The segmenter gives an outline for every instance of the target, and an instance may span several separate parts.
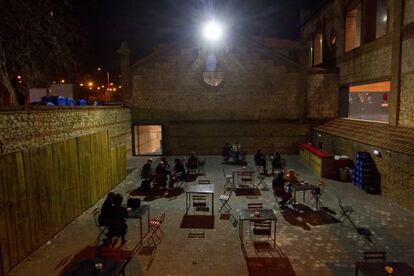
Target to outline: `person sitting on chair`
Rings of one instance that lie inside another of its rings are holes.
[[[272,170],[272,174],[274,174],[276,170],[280,170],[283,169],[281,157],[279,153],[278,152],[274,152],[271,156]]]
[[[116,193],[110,192],[107,196],[102,206],[98,217],[98,221],[99,225],[103,226],[107,226],[107,222],[111,207],[112,207],[113,202],[113,198],[115,194]]]
[[[172,173],[172,176],[171,187],[173,187],[173,184],[179,181],[185,181],[186,175],[185,168],[183,164],[180,159],[175,159],[175,164],[174,169]]]
[[[168,176],[171,174],[169,170],[166,169],[166,166],[164,162],[162,161],[160,161],[159,165],[156,167],[155,172],[155,177],[157,182],[164,188],[166,188],[168,180]]]
[[[111,241],[113,237],[120,236],[122,239],[122,244],[126,243],[125,242],[125,237],[127,230],[127,225],[126,221],[128,214],[126,208],[122,206],[123,197],[119,194],[114,194],[112,201],[113,203],[109,211],[109,215],[107,220],[109,232],[108,234]]]
[[[231,156],[231,148],[229,144],[230,143],[225,143],[224,148],[223,146],[222,154],[224,162],[227,162]]]
[[[287,182],[290,183],[297,183],[298,181],[297,176],[294,171],[295,170],[289,169],[287,172],[286,176],[287,178]]]
[[[285,187],[285,182],[284,175],[283,171],[279,171],[281,172],[278,172],[274,179],[272,183],[273,193],[274,191],[274,196],[281,199],[278,203],[281,208],[285,208],[287,203],[292,199],[292,190],[290,186],[289,185],[286,192]]]
[[[164,163],[165,169],[169,170],[170,168],[170,166],[166,158],[167,157],[163,157],[162,156],[161,161]]]
[[[259,167],[263,167],[263,171],[264,175],[267,175],[267,164],[266,157],[261,151],[261,149],[259,149],[254,157],[256,166]]]
[[[142,181],[140,189],[144,190],[145,191],[149,191],[151,188],[151,184],[153,176],[152,175],[152,166],[151,168],[152,163],[152,159],[150,157],[144,165],[141,171],[141,175]]]
[[[186,165],[187,169],[192,170],[194,170],[198,168],[198,159],[195,154],[195,152],[192,152],[192,153],[188,160],[187,159],[187,163]]]

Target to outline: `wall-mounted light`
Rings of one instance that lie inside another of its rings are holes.
[[[380,151],[376,149],[374,151],[373,149],[373,154],[378,157],[381,157],[382,155]]]
[[[322,134],[320,133],[318,133],[318,137],[321,138],[322,136]]]

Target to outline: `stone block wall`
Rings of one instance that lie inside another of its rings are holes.
[[[414,210],[414,199],[412,195],[414,194],[414,156],[407,155],[387,150],[370,145],[365,144],[341,137],[323,133],[321,133],[321,137],[317,137],[320,135],[313,135],[314,144],[318,145],[318,142],[322,142],[322,149],[337,155],[346,155],[350,157],[355,161],[355,152],[360,151],[364,151],[372,153],[375,148],[381,151],[382,155],[381,157],[377,157],[371,154],[380,173],[381,177],[381,186],[382,194],[399,204],[411,210]]]
[[[172,122],[165,125],[166,136],[165,139],[165,152],[173,155],[187,154],[194,151],[198,154],[221,154],[222,147],[226,142],[231,143],[240,143],[244,151],[250,154],[256,153],[257,149],[261,149],[267,153],[274,151],[285,153],[297,153],[299,143],[309,141],[310,125],[296,121],[220,121],[198,122]]]
[[[63,108],[51,107],[31,107],[14,110],[0,110],[0,139],[1,153],[3,154],[29,148],[35,146],[52,143],[76,137],[104,131],[108,131],[111,143],[109,147],[115,147],[124,144],[126,145],[127,155],[131,156],[131,118],[129,109],[121,107],[67,107]]]

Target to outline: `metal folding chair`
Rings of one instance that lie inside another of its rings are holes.
[[[386,252],[384,251],[364,251],[363,253],[364,257],[364,261],[378,261],[378,260],[386,262]]]
[[[232,193],[229,194],[231,195],[228,195],[224,194],[220,195],[219,199],[221,203],[221,205],[219,209],[219,213],[224,214],[230,214],[231,212],[232,207],[228,203],[231,197]],[[221,212],[224,211],[223,213]]]
[[[353,222],[350,217],[354,210],[351,206],[343,206],[342,201],[340,197],[338,197],[338,204],[340,209],[340,213],[341,215],[338,219],[341,224],[346,220],[348,219],[351,224],[356,228],[355,224]]]
[[[156,246],[156,242],[161,239],[162,235],[164,235],[164,233],[161,228],[162,225],[165,220],[167,209],[164,209],[159,218],[151,219],[150,222],[149,227],[150,225],[150,235],[148,239],[148,244],[150,240],[151,240],[154,246]],[[160,232],[160,235],[158,235],[158,232]]]
[[[211,184],[211,183],[210,179],[200,179],[198,182],[198,184],[203,185]]]
[[[233,176],[231,175],[227,175],[225,170],[223,167],[223,176],[224,176],[226,183],[225,181],[224,188],[224,193],[226,193],[228,188],[230,187],[232,188],[230,189],[235,191],[235,188],[233,184]]]
[[[258,178],[259,181],[257,185],[256,184],[256,188],[260,189],[264,191],[268,190],[268,187],[266,181],[266,176],[262,175],[259,175]]]
[[[318,210],[321,204],[321,197],[323,194],[326,186],[326,182],[322,179],[320,179],[318,186],[319,189],[317,190],[312,190],[311,195],[312,193],[311,201],[313,201],[313,204]]]
[[[93,209],[92,213],[94,220],[95,224],[99,231],[99,234],[97,239],[97,243],[98,245],[100,241],[103,234],[107,231],[107,227],[105,226],[100,225],[98,219],[100,212],[99,208],[97,207]]]

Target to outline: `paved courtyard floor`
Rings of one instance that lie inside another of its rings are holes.
[[[405,261],[414,267],[414,214],[402,208],[382,196],[366,194],[351,184],[328,180],[322,199],[326,212],[313,212],[308,201],[301,204],[299,210],[281,210],[276,206],[277,226],[277,250],[263,250],[263,243],[255,242],[249,233],[245,233],[246,239],[242,245],[238,234],[239,229],[237,223],[240,209],[247,208],[247,203],[262,202],[265,208],[274,208],[275,201],[271,188],[271,176],[266,179],[269,189],[256,194],[240,196],[233,195],[230,200],[233,217],[223,219],[217,211],[220,205],[219,198],[224,189],[223,167],[230,173],[234,166],[222,165],[220,156],[207,156],[206,176],[215,186],[215,213],[214,220],[204,224],[205,229],[185,228],[183,220],[185,212],[185,193],[158,194],[158,196],[142,196],[143,204],[150,204],[150,215],[155,218],[166,208],[168,209],[165,222],[162,227],[165,235],[156,247],[148,251],[146,239],[126,268],[126,275],[311,275],[355,275],[354,262],[362,257],[362,251],[386,251],[388,260]],[[15,268],[9,275],[57,275],[73,255],[94,244],[98,233],[92,217],[92,209],[102,204],[103,198]],[[299,173],[299,178],[316,184],[320,179],[301,164],[297,155],[285,156],[288,168],[292,168]],[[336,222],[335,218],[339,216],[337,196],[342,199],[344,205],[351,205],[355,210],[351,217],[358,228],[359,232],[347,221],[342,224]],[[122,193],[125,197],[139,186],[139,173],[136,169],[114,191]],[[139,228],[136,220],[129,220],[128,241],[126,245],[127,249],[133,249],[138,241]],[[144,160],[136,158],[128,164],[130,168],[140,167]],[[169,163],[173,164],[174,157],[168,157]],[[249,155],[249,165],[254,160]]]

